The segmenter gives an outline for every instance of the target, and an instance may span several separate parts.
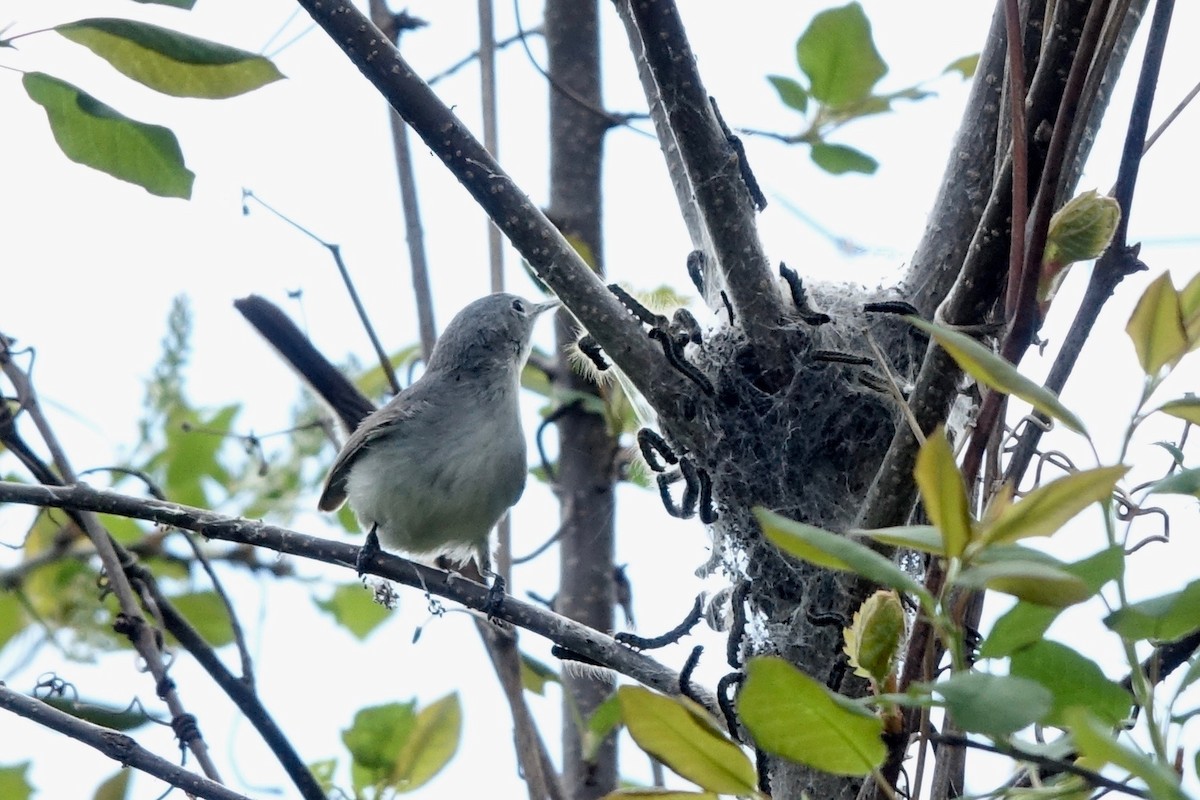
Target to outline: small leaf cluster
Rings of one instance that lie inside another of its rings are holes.
[[[48,30],[88,49],[123,75],[155,91],[174,97],[221,99],[241,95],[284,77],[267,58],[153,24],[125,18],[91,18],[60,24]],[[169,128],[132,119],[79,87],[53,75],[39,71],[24,72],[22,80],[27,96],[45,110],[55,142],[69,159],[142,187],[153,195],[189,199],[195,175],[187,168],[176,136]],[[194,0],[158,0],[159,4],[190,9]],[[11,47],[15,37],[0,40],[0,47]]]
[[[828,141],[829,134],[851,121],[889,112],[895,100],[919,101],[932,93],[916,85],[888,93],[875,93],[876,84],[887,74],[888,68],[875,46],[869,22],[859,2],[823,11],[816,15],[796,42],[796,59],[801,78],[778,75],[767,76],[782,103],[805,116],[805,128],[800,133],[783,138],[788,142],[809,144],[811,158],[818,167],[832,174],[855,173],[873,174],[879,164],[873,157],[847,145]],[[973,73],[975,57],[958,60],[946,69],[969,77]]]

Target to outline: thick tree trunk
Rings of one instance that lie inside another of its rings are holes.
[[[603,138],[611,123],[601,110],[598,10],[596,1],[552,0],[545,8],[545,36],[549,53],[550,95],[550,216],[566,233],[579,237],[590,249],[597,272],[602,271],[601,172]],[[611,630],[615,596],[613,577],[614,464],[617,447],[602,418],[577,406],[558,420],[560,444],[556,487],[561,501],[560,584],[555,609],[567,616],[604,632]],[[589,762],[583,758],[577,720],[585,719],[613,690],[609,681],[568,672],[563,675],[564,695],[563,732],[564,784],[572,800],[587,800],[605,795],[616,787],[616,750],[611,740]],[[557,380],[562,389],[595,393],[597,387],[571,370],[562,351],[577,337],[568,315],[559,315],[557,330],[560,358]]]

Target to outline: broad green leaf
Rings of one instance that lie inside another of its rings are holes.
[[[926,512],[933,523],[942,533],[946,555],[954,559],[961,555],[972,537],[972,522],[966,490],[952,450],[942,427],[938,426],[921,447],[916,460],[914,474]]]
[[[167,128],[130,119],[75,86],[40,72],[30,72],[21,77],[24,87],[31,99],[45,109],[54,138],[65,155],[72,160],[139,186],[157,196],[190,198],[194,175],[184,164],[182,152],[173,133]]]
[[[54,29],[64,37],[88,48],[126,76],[152,89],[171,96],[222,99],[245,93],[284,77],[269,60],[259,55],[136,20],[113,18],[90,18],[60,25]]]
[[[974,75],[978,66],[980,54],[977,53],[961,57],[952,62],[943,70],[943,74],[957,73],[965,80],[971,79]]]
[[[522,652],[520,656],[520,672],[522,685],[524,689],[539,695],[544,695],[545,686],[549,683],[556,683],[561,682],[558,673],[545,664]]]
[[[129,783],[133,770],[129,769],[121,769],[101,784],[93,796],[93,800],[125,800],[128,794]]]
[[[1048,536],[1057,532],[1063,525],[1090,505],[1110,497],[1117,482],[1129,470],[1124,465],[1083,471],[1068,475],[1035,489],[1020,500],[1006,507],[992,524],[985,527],[980,535],[980,541],[986,544],[1006,543],[1029,537]]]
[[[1200,468],[1194,468],[1178,472],[1153,484],[1150,488],[1151,493],[1164,494],[1182,494],[1200,497]]]
[[[0,592],[0,650],[15,636],[23,631],[29,620],[16,593],[8,591]]]
[[[1174,641],[1200,628],[1200,579],[1190,583],[1181,590],[1128,605],[1110,614],[1103,620],[1105,625],[1126,639],[1137,640]]]
[[[1147,376],[1154,377],[1166,366],[1175,364],[1190,349],[1184,326],[1179,295],[1174,287],[1169,273],[1164,273],[1151,283],[1138,301],[1125,329],[1132,340],[1141,367]]]
[[[228,611],[215,591],[202,591],[170,597],[170,600],[175,607],[200,634],[209,645],[215,648],[234,642],[234,635]]]
[[[775,657],[758,657],[750,660],[746,667],[747,677],[738,698],[738,709],[743,723],[751,733],[757,746],[769,753],[827,772],[840,775],[866,775],[883,763],[887,752],[882,740],[883,724],[879,718],[847,700],[801,672],[783,659]]]
[[[388,775],[401,749],[411,735],[416,725],[415,700],[407,703],[392,703],[361,709],[356,713],[351,727],[342,731],[342,740],[357,766],[373,773]]]
[[[1190,396],[1162,404],[1158,411],[1195,424],[1200,425],[1200,397]]]
[[[584,727],[581,750],[585,759],[589,762],[594,761],[600,747],[621,724],[621,709],[618,696],[614,693],[596,707],[588,718]]]
[[[358,582],[338,586],[329,598],[314,600],[317,606],[332,616],[335,621],[358,639],[363,640],[390,615],[389,610],[375,601],[372,592],[368,591]]]
[[[851,172],[867,174],[872,174],[878,169],[878,162],[873,158],[860,151],[848,146],[823,142],[818,142],[811,145],[810,156],[813,162],[825,171],[835,175]]]
[[[1112,729],[1094,718],[1083,708],[1076,707],[1068,710],[1064,714],[1071,735],[1080,753],[1099,765],[1112,764],[1141,779],[1146,785],[1155,800],[1187,800],[1185,793],[1180,789],[1177,776],[1165,765],[1158,763],[1144,753],[1132,750],[1116,739]]]
[[[1040,640],[1060,613],[1062,609],[1023,601],[1018,603],[996,621],[980,649],[980,656],[986,658],[999,658],[1007,656],[1024,646]],[[1125,554],[1121,547],[1111,547],[1073,564],[1063,565],[1065,571],[1081,579],[1093,595],[1111,580],[1115,580],[1123,571]]]
[[[412,791],[426,784],[443,769],[457,751],[461,737],[462,719],[462,709],[457,693],[451,693],[425,707],[416,714],[414,727],[394,761],[389,778],[390,785],[402,792]]]
[[[1182,318],[1189,345],[1189,351],[1194,350],[1200,346],[1200,273],[1193,276],[1178,294]]]
[[[220,452],[227,442],[240,406],[233,404],[207,413],[184,407],[173,409],[164,426],[165,448],[151,459],[148,468],[161,482],[167,496],[178,502],[199,507],[210,507],[208,491],[213,485],[230,486],[232,478],[219,459]]]
[[[196,0],[135,0],[135,2],[146,4],[155,4],[178,8],[186,10],[190,10],[194,7]]]
[[[1010,676],[1000,676],[974,672],[954,674],[948,679],[927,687],[943,698],[956,723],[965,730],[1000,737],[1006,736],[1044,719],[1052,707],[1052,696],[1049,690],[1032,680]]]
[[[1106,724],[1115,725],[1130,714],[1134,701],[1130,693],[1117,683],[1108,679],[1096,663],[1070,647],[1054,641],[1039,641],[1013,654],[1010,663],[1010,675],[1036,681],[1052,692],[1053,706],[1046,720],[1050,724],[1063,727],[1065,723],[1064,712],[1070,707],[1083,706]]]
[[[28,800],[33,796],[34,788],[28,781],[27,774],[31,763],[26,761],[15,764],[0,766],[0,796],[8,800]]]
[[[956,584],[965,587],[979,590],[988,589],[1012,595],[1028,602],[1061,608],[1081,602],[1093,594],[1083,581],[1059,567],[1035,561],[1005,560],[996,562],[976,564],[959,573]]]
[[[94,701],[69,699],[64,697],[46,697],[43,702],[65,713],[99,726],[122,732],[134,730],[150,722],[151,718],[143,711],[136,707],[117,707]]]
[[[617,689],[622,718],[631,735],[641,748],[680,775],[710,792],[740,795],[752,793],[758,787],[755,767],[738,746],[724,735],[703,709],[688,700],[670,698],[636,686],[623,686]]]
[[[945,555],[942,533],[932,526],[926,525],[915,525],[913,526],[898,526],[873,530],[855,530],[851,532],[855,535],[867,537],[882,543],[898,547],[916,550],[941,557]]]
[[[807,109],[808,97],[808,92],[798,81],[784,76],[772,75],[767,78],[777,92],[781,101],[787,106],[801,113],[805,113]]]
[[[906,317],[911,324],[929,333],[947,352],[961,368],[977,380],[995,390],[1012,395],[1031,404],[1037,410],[1060,421],[1071,430],[1086,435],[1086,431],[1082,421],[1062,404],[1054,393],[1038,385],[1018,372],[1013,365],[970,337],[956,331],[948,330],[916,317]]]
[[[816,15],[796,44],[797,63],[809,80],[811,96],[835,110],[861,100],[886,73],[888,68],[876,49],[872,37],[870,24],[860,4],[853,2],[845,6],[824,11]]]
[[[755,508],[754,513],[768,540],[790,555],[822,567],[852,572],[889,588],[894,588],[921,598],[924,605],[933,602],[924,587],[898,565],[873,550],[846,537],[795,521],[761,508]]]
[[[627,788],[617,790],[604,796],[601,800],[621,800],[625,798],[651,798],[655,800],[718,800],[718,795],[710,792],[694,792],[653,787]]]

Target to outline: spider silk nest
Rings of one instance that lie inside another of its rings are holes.
[[[762,569],[779,558],[760,558],[764,545],[749,514],[754,506],[762,506],[797,520],[829,530],[843,530],[853,522],[901,417],[898,403],[889,392],[888,371],[903,391],[913,376],[926,346],[926,338],[896,314],[863,311],[864,304],[904,299],[900,289],[870,289],[850,284],[811,284],[807,287],[812,308],[829,316],[832,321],[814,326],[796,317],[780,328],[777,342],[787,355],[790,372],[778,390],[765,390],[742,329],[728,326],[711,329],[700,346],[688,346],[687,357],[715,383],[716,401],[706,423],[708,435],[695,456],[698,464],[709,472],[720,517],[713,527],[715,548],[732,574],[744,574],[746,565]],[[837,363],[830,354],[868,360],[868,364]],[[868,342],[868,332],[889,363],[882,365]]]

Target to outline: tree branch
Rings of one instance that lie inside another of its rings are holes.
[[[297,0],[459,180],[532,267],[621,367],[653,406],[661,412],[676,417],[676,405],[691,393],[681,376],[673,372],[624,307],[610,293],[557,230],[475,138],[419,77],[381,32],[348,0]]]
[[[32,485],[0,481],[0,502],[107,513],[191,530],[212,539],[240,543],[354,569],[359,548],[351,544],[308,536],[289,529],[163,501],[135,497],[78,484],[71,486]],[[460,576],[384,552],[374,557],[368,573],[419,589],[481,611],[488,610],[493,616],[542,636],[597,663],[665,693],[678,695],[679,673],[614,641],[611,637],[542,608],[507,596],[498,610],[489,607],[489,589]],[[719,707],[712,693],[700,693],[704,706],[719,716]]]
[[[785,311],[770,265],[757,234],[754,205],[742,174],[741,160],[722,129],[701,78],[674,0],[626,0],[617,3],[618,13],[631,18],[640,42],[633,52],[642,51],[654,81],[657,95],[646,98],[652,107],[661,103],[673,140],[659,140],[665,152],[676,144],[706,232],[711,242],[713,258],[722,273],[737,316],[745,332],[760,354],[770,354],[778,349],[769,343],[778,341],[777,330]],[[713,297],[705,297],[712,307]]]
[[[0,707],[92,747],[125,767],[132,767],[161,779],[175,787],[182,789],[190,795],[208,800],[250,800],[245,796],[162,758],[141,747],[133,738],[108,728],[90,723],[59,710],[39,700],[17,692],[0,683]]]

